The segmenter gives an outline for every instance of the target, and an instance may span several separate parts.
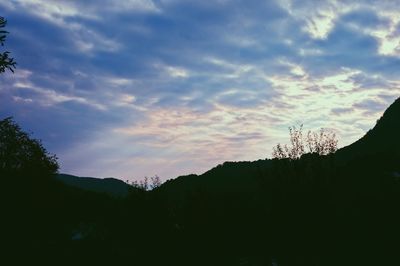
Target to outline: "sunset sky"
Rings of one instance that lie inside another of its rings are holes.
[[[58,156],[62,172],[81,176],[114,177],[133,180],[157,174],[164,180],[185,174],[195,173],[199,174],[225,161],[257,160],[271,157],[272,147],[279,142],[288,142],[288,126],[304,124],[305,130],[327,128],[337,131],[340,148],[358,139],[373,126],[383,112],[400,94],[400,1],[322,1],[310,0],[302,1],[278,0],[274,1],[182,0],[106,0],[100,1],[0,0],[0,15],[8,20],[7,29],[10,33],[0,51],[9,50],[18,64],[15,73],[7,72],[0,75],[0,119],[10,116],[35,138],[41,139],[48,151]]]

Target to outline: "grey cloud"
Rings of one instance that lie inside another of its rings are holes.
[[[387,18],[383,17],[376,13],[376,9],[375,9],[368,7],[363,7],[365,8],[361,8],[353,10],[341,16],[339,20],[343,23],[347,23],[354,24],[363,29],[369,28],[371,29],[386,28],[390,26],[390,20]]]
[[[350,113],[354,111],[354,109],[352,108],[333,108],[331,111],[333,115],[342,115]]]
[[[365,73],[359,73],[354,75],[353,75],[349,78],[349,82],[350,81],[357,85],[359,89],[363,90],[366,89],[377,88],[381,88],[381,89],[390,87],[390,83],[385,79],[380,76],[374,76],[368,75]]]
[[[364,114],[369,115],[373,115],[379,112],[380,112],[384,111],[387,107],[386,103],[383,102],[378,100],[372,99],[368,99],[354,104],[353,105],[354,108],[363,110]]]

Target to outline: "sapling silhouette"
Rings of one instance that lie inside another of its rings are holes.
[[[303,124],[297,129],[295,126],[289,127],[290,141],[290,146],[286,145],[281,145],[279,142],[273,149],[272,154],[273,158],[282,159],[286,158],[292,160],[299,159],[302,155],[306,153],[306,146],[309,153],[315,153],[321,155],[325,155],[336,152],[337,148],[338,141],[335,133],[326,129],[322,128],[317,132],[308,131],[307,138],[303,137]]]
[[[155,175],[156,176],[151,177],[149,181],[149,179],[147,176],[140,180],[136,180],[131,182],[131,186],[138,189],[145,191],[152,190],[158,188],[162,183],[161,179],[159,176]]]

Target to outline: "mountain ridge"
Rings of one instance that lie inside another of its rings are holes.
[[[245,192],[253,191],[259,182],[256,176],[262,176],[273,165],[274,159],[268,159],[254,161],[232,162],[225,162],[211,169],[200,175],[190,175],[182,176],[169,180],[163,184],[159,190],[169,190],[173,191],[172,195],[182,193],[184,189],[188,192],[198,189],[205,189],[209,191],[223,191],[228,189],[232,192],[238,191]],[[358,140],[347,146],[341,148],[331,155],[337,163],[345,164],[357,157],[366,156],[377,153],[398,153],[400,149],[400,98],[398,98],[387,108],[375,126],[372,128],[363,136]],[[302,159],[308,160],[311,154],[304,154]]]
[[[360,156],[364,156],[376,153],[398,153],[400,149],[400,96],[386,109],[381,117],[377,121],[376,125],[372,128],[363,136],[358,140],[347,146],[340,149],[336,152],[336,156],[339,157],[343,160],[348,160]]]
[[[116,197],[125,197],[128,195],[130,186],[124,182],[122,180],[110,177],[105,178],[85,177],[80,177],[72,175],[66,174],[57,174],[56,179],[67,185],[81,189],[94,192],[103,193]]]
[[[173,179],[169,179],[155,190],[162,192],[169,191],[169,194],[179,197],[179,194],[185,194],[188,192],[196,190],[205,190],[216,193],[221,191],[230,192],[240,191],[244,193],[250,192],[254,190],[259,182],[258,177],[261,177],[272,166],[274,159],[266,159],[254,161],[228,161],[214,167],[200,175],[192,174],[179,176]],[[398,153],[400,149],[400,141],[396,141],[400,135],[400,98],[398,98],[387,108],[374,127],[358,140],[347,146],[340,148],[333,156],[337,162],[346,163],[357,157],[377,153],[391,152]],[[79,177],[65,174],[60,174],[56,177],[66,184],[87,190],[109,194],[115,196],[128,196],[129,185],[119,179],[111,178]]]

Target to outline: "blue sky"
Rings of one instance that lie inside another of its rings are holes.
[[[279,142],[288,142],[288,126],[304,124],[305,131],[328,127],[337,133],[340,146],[348,145],[362,136],[400,94],[400,3],[396,1],[293,1],[289,0],[263,1],[128,0],[122,1],[102,0],[90,1],[0,0],[0,15],[6,17],[10,33],[3,49],[11,51],[18,64],[15,74],[7,73],[0,76],[0,119],[11,115],[26,130],[42,140],[47,149],[58,156],[62,172],[85,176],[112,176],[124,179],[136,179],[157,174],[165,180],[182,174],[201,173],[224,161],[255,160],[271,157],[272,147]]]

